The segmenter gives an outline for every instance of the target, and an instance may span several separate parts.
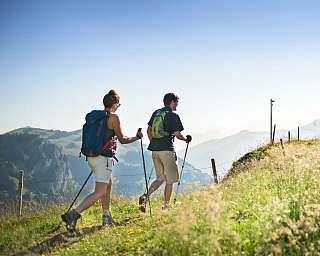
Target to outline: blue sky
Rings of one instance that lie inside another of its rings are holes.
[[[244,129],[255,130],[268,130],[268,125],[269,98],[275,98],[275,121],[280,128],[291,128],[320,118],[319,108],[320,64],[320,1],[152,1],[11,1],[1,0],[0,5],[0,86],[1,92],[0,133],[24,126],[30,126],[71,131],[81,128],[86,113],[93,109],[101,108],[102,97],[111,87],[120,92],[122,105],[119,113],[125,133],[132,136],[138,127],[144,127],[153,110],[161,106],[163,95],[170,90],[176,92],[181,99],[178,109],[187,133],[202,135],[206,133],[207,138],[221,137]]]

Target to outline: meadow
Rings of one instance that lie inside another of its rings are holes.
[[[78,224],[80,235],[75,237],[68,237],[64,226],[60,224],[60,215],[67,206],[63,205],[38,210],[36,213],[28,214],[20,218],[13,215],[2,215],[0,221],[0,254],[5,255],[26,255],[31,254],[54,255],[320,255],[320,140],[310,140],[308,141],[294,141],[284,144],[284,150],[279,143],[263,146],[249,153],[234,163],[227,176],[219,185],[211,185],[207,187],[199,187],[195,192],[178,194],[177,203],[167,211],[161,211],[162,198],[160,194],[152,198],[152,216],[138,212],[137,199],[113,198],[111,211],[116,222],[114,226],[101,228],[101,205],[96,205],[84,213]]]

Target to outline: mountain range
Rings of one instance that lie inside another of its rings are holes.
[[[51,201],[57,202],[70,199],[73,194],[73,188],[77,189],[79,185],[72,177],[70,165],[65,154],[63,154],[59,148],[53,144],[51,144],[38,136],[30,134],[8,134],[0,136],[0,202],[5,202],[15,198],[17,194],[19,179],[18,180],[20,170],[24,170],[24,200],[29,202],[36,201],[46,202]]]
[[[246,153],[256,148],[261,145],[269,142],[271,133],[262,131],[260,132],[255,132],[244,130],[236,134],[219,139],[209,140],[190,148],[187,157],[188,161],[193,164],[196,168],[208,173],[212,173],[211,158],[215,159],[218,175],[218,176],[222,177],[226,174],[228,169],[231,167],[232,163]],[[306,139],[320,137],[320,119],[300,127],[300,139]],[[282,137],[284,141],[288,141],[288,131],[290,131],[292,140],[297,138],[297,128],[293,129],[285,130],[276,130],[275,139],[277,142]],[[185,151],[179,151],[178,155],[182,156]]]

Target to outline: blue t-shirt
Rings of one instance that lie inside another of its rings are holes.
[[[152,115],[148,124],[151,127],[155,116],[157,111],[161,110],[162,111],[168,111],[168,112],[164,118],[163,122],[164,130],[165,131],[169,133],[169,136],[167,136],[160,138],[152,138],[149,145],[148,150],[153,151],[174,151],[174,132],[180,132],[184,130],[183,126],[179,117],[178,114],[174,113],[170,107],[165,107],[155,111]]]

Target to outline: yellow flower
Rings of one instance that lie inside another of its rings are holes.
[[[134,228],[130,227],[128,227],[127,232],[129,234],[133,233],[134,232]]]

